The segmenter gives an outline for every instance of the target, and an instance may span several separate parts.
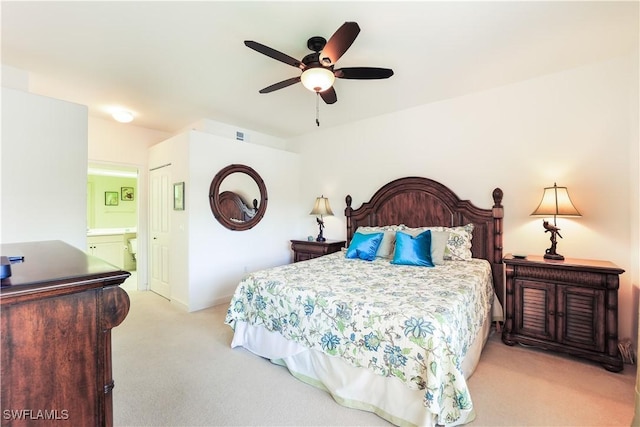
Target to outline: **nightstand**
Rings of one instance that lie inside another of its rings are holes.
[[[346,241],[342,240],[327,240],[322,242],[301,240],[291,240],[291,247],[294,253],[294,262],[297,262],[307,260],[340,251],[345,245]]]
[[[618,346],[618,299],[619,275],[625,271],[609,261],[574,259],[567,258],[563,261],[546,260],[541,256],[529,255],[524,260],[508,256],[503,259],[506,269],[506,318],[502,338],[503,342],[508,345],[519,343],[565,353],[599,362],[608,371],[618,372],[623,370],[623,363]]]

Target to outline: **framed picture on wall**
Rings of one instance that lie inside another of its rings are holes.
[[[121,187],[121,200],[126,201],[133,201],[134,199],[134,188],[132,187]]]
[[[105,194],[105,205],[108,206],[117,206],[119,203],[119,195],[117,191],[106,191]]]
[[[174,210],[183,210],[185,209],[184,204],[184,189],[185,183],[183,182],[177,182],[179,183],[174,183],[173,187],[174,189],[174,207],[173,205]]]

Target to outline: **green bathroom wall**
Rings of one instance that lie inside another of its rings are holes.
[[[120,228],[127,228],[136,227],[137,223],[137,182],[136,178],[95,175],[88,175],[87,192],[87,223],[89,229]]]

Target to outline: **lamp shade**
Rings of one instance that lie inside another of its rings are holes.
[[[581,215],[572,202],[568,193],[567,187],[558,187],[555,182],[553,187],[545,187],[542,199],[538,206],[531,215],[534,216],[557,216],[580,217]]]
[[[328,198],[322,197],[317,197],[313,208],[309,215],[331,216],[334,215],[331,209]]]
[[[330,88],[333,84],[335,80],[334,73],[330,70],[321,66],[318,67],[308,68],[301,74],[301,81],[304,87],[314,92],[322,92]]]

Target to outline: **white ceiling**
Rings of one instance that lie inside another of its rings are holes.
[[[320,104],[320,127],[327,128],[615,57],[638,51],[638,2],[452,2],[344,2],[340,1],[300,2],[233,1],[227,2],[125,2],[13,2],[1,1],[2,64],[29,71],[31,92],[88,105],[91,116],[108,117],[108,109],[119,105],[135,112],[135,125],[174,133],[201,119],[206,118],[281,137],[288,137],[315,131],[316,96],[299,84],[268,94],[259,94],[258,89],[300,74],[299,70],[244,47],[243,40],[254,40],[299,59],[310,52],[305,45],[309,37],[319,35],[328,39],[344,21],[357,21],[362,32],[335,67],[367,66],[392,68],[396,74],[388,80],[336,80],[337,104]]]

